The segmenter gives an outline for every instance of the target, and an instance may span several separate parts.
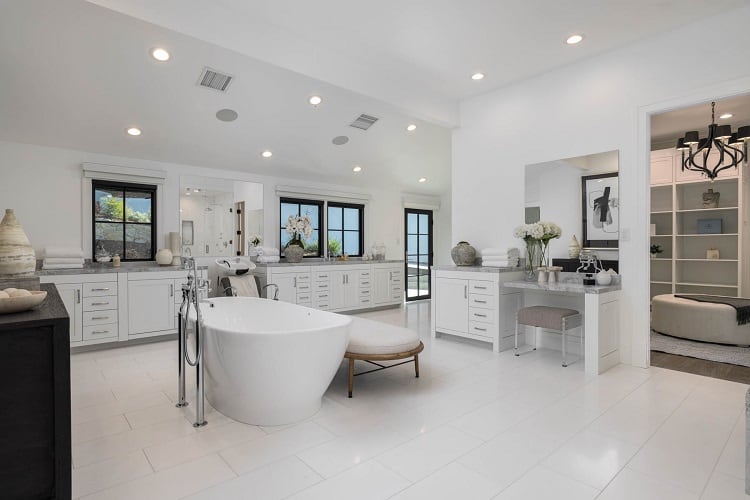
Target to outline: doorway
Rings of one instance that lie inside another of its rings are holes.
[[[406,301],[429,299],[431,295],[431,284],[430,269],[433,263],[433,212],[428,210],[405,208],[405,270],[407,278],[407,286]]]

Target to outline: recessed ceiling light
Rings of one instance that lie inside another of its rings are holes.
[[[481,80],[485,77],[485,74],[484,74],[480,72],[476,72],[478,73],[474,73],[471,77],[471,79],[476,81]]]
[[[362,167],[358,165],[356,166],[354,166],[352,170],[354,171],[352,172],[358,172],[362,171]]]
[[[416,124],[409,124],[406,128],[407,131],[411,132],[415,130],[416,130],[417,126]]]
[[[576,34],[569,36],[566,40],[566,44],[570,45],[574,45],[580,43],[584,38],[584,36],[580,34]]]
[[[725,113],[721,115],[718,117],[721,119],[728,119],[733,117],[733,114],[731,113]]]
[[[423,177],[419,178],[418,181],[419,183],[423,183],[427,181],[427,178]]]
[[[141,129],[140,129],[136,127],[131,127],[126,130],[127,134],[133,136],[140,136],[142,133]]]
[[[322,101],[322,99],[320,96],[314,95],[309,98],[309,103],[314,106],[315,106],[319,105]]]
[[[151,56],[156,60],[161,62],[165,62],[170,59],[171,55],[166,49],[160,48],[154,48],[151,52]]]
[[[266,150],[262,152],[261,155],[264,158],[269,158],[273,156],[273,154],[271,151],[267,150]]]
[[[226,108],[220,110],[216,112],[216,118],[221,121],[228,122],[235,121],[238,117],[238,113],[231,109]]]

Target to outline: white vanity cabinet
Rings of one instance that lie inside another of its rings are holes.
[[[432,280],[434,284],[431,330],[433,339],[437,333],[449,334],[491,343],[495,352],[506,349],[512,346],[515,324],[515,314],[521,303],[522,295],[519,291],[503,287],[504,282],[520,279],[522,275],[521,271],[506,272],[480,271],[438,270],[432,269]]]
[[[129,335],[136,336],[157,332],[167,332],[175,329],[175,279],[136,279],[128,281],[129,319]]]
[[[365,309],[402,304],[403,298],[403,262],[374,263],[358,261],[351,261],[343,263],[312,263],[308,266],[282,264],[278,265],[259,265],[252,273],[259,278],[261,286],[271,283],[278,285],[280,300],[314,308],[339,312]]]
[[[70,338],[71,346],[87,345],[118,340],[119,330],[118,275],[114,273],[105,273],[101,274],[87,274],[40,276],[40,283],[52,283],[56,285],[70,318]]]

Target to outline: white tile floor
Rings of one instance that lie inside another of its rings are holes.
[[[325,397],[321,411],[309,420],[288,427],[257,427],[236,423],[208,408],[208,426],[196,431],[191,425],[194,408],[176,409],[176,345],[166,342],[72,355],[73,481],[74,497],[90,499],[354,499],[607,499],[744,499],[744,396],[747,386],[658,368],[644,370],[621,365],[598,377],[586,377],[580,363],[562,369],[557,351],[537,351],[516,359],[510,351],[495,356],[487,346],[449,338],[429,339],[429,302],[363,316],[418,330],[426,346],[421,358],[421,379],[414,378],[411,364],[356,379],[354,399],[346,398],[346,371],[343,365]]]

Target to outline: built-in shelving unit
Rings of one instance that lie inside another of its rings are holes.
[[[651,163],[651,224],[655,225],[655,233],[651,237],[651,243],[661,245],[664,251],[651,261],[651,296],[666,293],[697,293],[747,297],[750,284],[747,267],[748,243],[748,219],[746,207],[748,195],[746,167],[725,169],[713,183],[695,172],[683,172],[680,167],[681,159],[680,153],[673,149],[652,152]],[[721,234],[699,234],[698,224],[705,219],[721,219]],[[715,208],[703,208],[703,193],[710,188],[720,193],[719,205]],[[711,248],[719,251],[719,259],[707,259],[707,252]]]

